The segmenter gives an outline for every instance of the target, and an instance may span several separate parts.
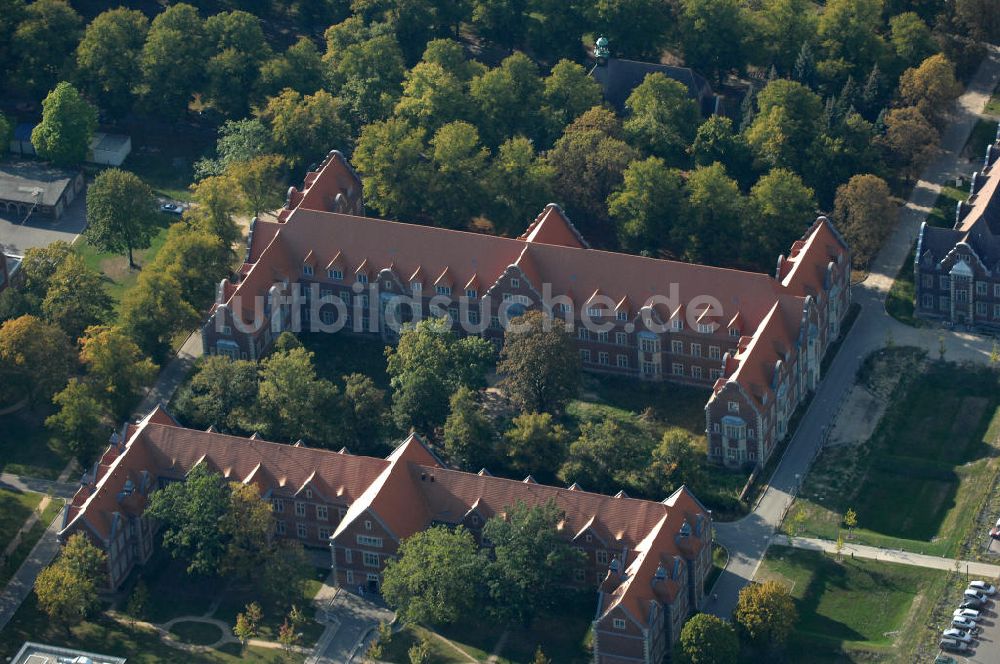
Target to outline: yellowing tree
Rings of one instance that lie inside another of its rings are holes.
[[[746,633],[753,642],[771,648],[781,647],[786,641],[792,630],[798,617],[794,603],[786,588],[776,581],[771,580],[763,583],[752,583],[741,590],[734,614],[735,621]]]

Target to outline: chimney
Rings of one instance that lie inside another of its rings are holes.
[[[985,177],[979,172],[975,172],[972,176],[970,191],[970,196],[977,194],[982,187],[985,182]]]
[[[958,227],[970,211],[971,207],[966,201],[958,201],[956,204],[956,219],[955,226]]]
[[[984,170],[988,168],[1000,158],[1000,144],[990,144],[987,148],[986,153]]]

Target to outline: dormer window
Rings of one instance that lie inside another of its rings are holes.
[[[470,299],[476,299],[478,295],[477,290],[473,289],[467,289],[466,292],[466,297]]]
[[[697,328],[699,333],[709,334],[713,332],[713,325],[709,323],[699,323]]]
[[[514,288],[518,288],[520,287],[520,283],[518,278],[511,278],[510,283],[511,287]]]
[[[588,307],[587,312],[589,316],[594,317],[598,317],[598,318],[602,316],[602,311],[600,307]]]
[[[730,328],[729,333],[731,337],[737,338],[741,336],[740,330],[741,329],[733,327],[735,328]]]
[[[740,409],[739,407],[739,403],[735,401],[728,401],[728,411],[731,412],[738,413]]]
[[[369,280],[368,279],[368,275],[363,273],[359,273],[358,272],[356,281],[363,284],[367,284]]]
[[[676,332],[677,331],[681,331],[683,328],[683,322],[680,318],[676,318],[671,320],[671,330]]]
[[[440,285],[435,288],[438,295],[451,295],[451,287],[447,286]]]
[[[313,276],[314,272],[314,267],[305,263],[302,268],[303,274],[306,276]]]
[[[585,541],[588,543],[592,542],[593,538],[591,534],[589,533],[588,532],[585,536]]]
[[[422,291],[422,283],[418,282],[411,282],[410,287],[411,285],[411,291],[415,294],[420,294]]]
[[[618,630],[624,630],[626,626],[624,619],[619,618],[615,618],[613,621],[613,627]]]
[[[336,269],[328,270],[328,275],[329,279],[339,281],[343,280],[343,271]]]
[[[625,311],[618,311],[617,314],[617,320],[622,321],[626,321],[628,318],[628,313]]]

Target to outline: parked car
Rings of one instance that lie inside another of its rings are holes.
[[[960,617],[953,617],[952,623],[952,627],[968,631],[972,634],[977,634],[980,629],[976,622],[968,618]]]
[[[960,653],[968,652],[971,648],[968,643],[950,638],[942,638],[939,643],[939,647],[943,650]]]
[[[968,608],[960,608],[954,610],[953,617],[960,617],[975,621],[981,620],[983,616],[979,610]]]
[[[168,214],[179,216],[183,214],[184,210],[182,205],[175,203],[169,202],[162,204],[159,208],[161,212]]]
[[[959,606],[960,609],[970,609],[981,610],[985,602],[973,597],[967,597],[967,595]]]
[[[945,638],[949,638],[969,643],[973,640],[972,635],[967,631],[955,628],[950,628],[943,631],[943,635]]]
[[[977,590],[973,588],[969,588],[965,590],[964,595],[967,598],[973,598],[980,601],[983,605],[989,601],[989,597],[984,593]]]
[[[990,596],[994,595],[996,592],[996,587],[984,581],[972,581],[967,588],[976,590]]]
[[[946,655],[940,654],[935,658],[934,664],[958,664],[957,659]]]

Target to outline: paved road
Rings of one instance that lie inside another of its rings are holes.
[[[194,363],[203,354],[200,329],[191,334],[178,352],[161,371],[155,383],[147,392],[133,414],[135,418],[141,418],[148,414],[157,404],[168,404],[174,393],[186,377]]]
[[[394,613],[388,609],[361,598],[345,589],[341,589],[331,603],[329,610],[340,626],[328,638],[322,638],[311,656],[306,660],[306,664],[347,664],[354,657],[360,654],[360,646],[363,638],[382,621],[392,622]]]
[[[9,253],[22,254],[29,248],[47,246],[58,239],[72,243],[86,226],[86,214],[85,193],[80,193],[59,220],[33,215],[23,223],[21,218],[6,214],[0,215],[0,243]]]
[[[909,343],[937,351],[939,331],[908,328],[889,318],[884,309],[885,297],[919,230],[920,224],[935,202],[942,183],[959,172],[966,173],[968,166],[959,156],[978,117],[1000,79],[1000,53],[993,47],[965,92],[956,102],[952,121],[942,138],[942,153],[924,171],[902,211],[897,228],[871,266],[869,277],[853,290],[853,298],[862,306],[859,316],[817,390],[767,488],[753,511],[738,522],[716,524],[716,540],[730,551],[729,562],[713,588],[714,598],[710,597],[703,609],[728,620],[736,604],[739,590],[752,580],[777,528],[794,498],[806,473],[817,454],[843,400],[852,385],[861,362],[870,352],[884,346],[890,334],[896,344]],[[969,335],[944,332],[948,359],[988,360],[992,342]]]
[[[952,559],[845,542],[841,553],[844,557],[853,555],[862,558],[948,571],[954,571],[956,567],[956,560]],[[831,553],[836,553],[836,542],[814,538],[789,537],[784,535],[775,535],[770,542],[774,545],[790,546],[794,548]],[[1000,579],[1000,565],[969,561],[959,561],[958,568],[972,576],[983,577],[994,580]]]
[[[0,486],[24,492],[44,493],[69,500],[76,492],[78,485],[74,483],[15,475],[10,473],[0,473]]]
[[[60,515],[57,515],[36,544],[25,561],[17,571],[4,590],[0,594],[0,632],[4,628],[31,591],[38,573],[54,559],[59,550],[59,544],[56,538],[61,522]]]

